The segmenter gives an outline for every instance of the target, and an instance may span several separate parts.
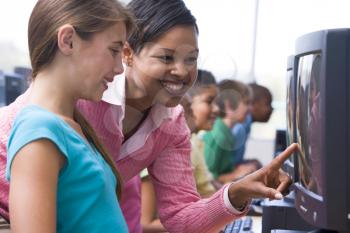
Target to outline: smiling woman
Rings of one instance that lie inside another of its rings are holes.
[[[148,108],[157,103],[172,107],[177,105],[185,93],[192,85],[197,75],[197,59],[198,55],[197,38],[197,33],[195,27],[191,26],[176,26],[171,29],[165,34],[153,41],[145,44],[143,48],[136,54],[137,49],[130,46],[125,47],[124,52],[126,60],[132,60],[132,63],[126,69],[126,75],[128,82],[129,91],[127,92],[126,101],[127,105],[132,105],[136,101],[142,101],[143,103],[141,111]]]

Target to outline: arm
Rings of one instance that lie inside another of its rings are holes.
[[[253,198],[263,198],[278,199],[282,199],[282,195],[288,188],[291,183],[291,180],[287,174],[286,174],[280,169],[285,161],[287,159],[291,156],[294,151],[298,149],[296,144],[292,144],[283,152],[274,159],[273,159],[271,163],[266,166],[247,176],[231,184],[228,192],[230,201],[233,206],[242,206],[246,203]]]
[[[157,142],[164,145],[162,150],[153,162],[148,168],[148,170],[154,186],[156,195],[159,217],[166,229],[170,232],[193,233],[218,232],[221,228],[234,219],[240,217],[245,213],[233,212],[225,205],[223,195],[225,186],[208,199],[200,199],[197,192],[191,166],[190,155],[191,147],[189,139],[190,135],[183,117],[179,116],[176,120],[173,120],[159,130],[162,134],[158,136],[163,140]]]
[[[148,176],[142,179],[141,190],[141,198],[142,196],[141,205],[141,223],[143,228],[143,232],[146,233],[167,232],[166,231],[164,227],[159,220],[157,216],[156,199],[153,185],[151,181]]]
[[[234,219],[243,216],[240,214],[234,214],[227,208],[224,202],[224,187],[207,199],[200,199],[196,189],[195,182],[193,177],[189,155],[190,148],[185,141],[177,145],[179,147],[169,146],[155,161],[149,168],[149,173],[155,188],[159,216],[166,229],[170,232],[193,233],[218,232],[221,228]]]
[[[177,122],[176,126],[179,133],[169,134],[169,142],[163,151],[151,165],[148,170],[155,188],[156,193],[159,216],[166,229],[170,232],[194,233],[198,232],[202,233],[207,232],[217,232],[225,225],[233,220],[242,216],[246,213],[247,209],[243,212],[234,211],[231,205],[230,208],[224,200],[224,192],[230,187],[226,197],[235,207],[240,207],[253,197],[260,197],[279,198],[278,193],[283,191],[288,185],[289,181],[287,176],[279,173],[280,164],[282,164],[280,160],[285,159],[293,152],[295,148],[290,149],[285,153],[283,158],[276,158],[272,164],[247,177],[237,185],[226,185],[211,197],[207,199],[200,199],[196,191],[189,155],[190,151],[189,135],[185,135],[181,122]],[[269,187],[274,187],[279,181],[278,190]],[[169,129],[164,129],[163,132],[173,132]],[[272,186],[271,182],[276,182]]]
[[[47,140],[42,139],[28,144],[19,150],[12,162],[11,171],[10,194],[9,201],[11,225],[11,232],[16,233],[16,232],[37,233],[44,232],[42,233],[56,232],[56,194],[59,170],[65,163],[64,159],[54,144]]]

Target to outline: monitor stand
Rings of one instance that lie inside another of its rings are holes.
[[[294,191],[281,200],[276,200],[268,201],[270,200],[265,200],[262,205],[263,210],[262,221],[262,233],[266,233],[275,232],[281,233],[304,232],[311,232],[317,228],[308,223],[300,217],[296,210],[294,206]],[[271,231],[275,229],[280,229],[277,231]]]

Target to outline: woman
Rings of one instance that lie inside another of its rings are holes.
[[[127,10],[114,0],[41,0],[35,5],[29,21],[28,34],[29,49],[33,72],[33,81],[31,85],[31,94],[27,101],[27,105],[18,114],[14,122],[9,139],[7,151],[7,167],[6,174],[10,182],[9,206],[11,223],[11,232],[77,232],[127,232],[127,226],[118,203],[117,194],[120,195],[121,180],[112,160],[87,122],[76,109],[76,101],[80,99],[99,101],[107,87],[107,83],[113,81],[114,76],[123,72],[121,52],[127,33],[131,29],[133,21]]]
[[[178,104],[182,97],[191,86],[196,78],[197,72],[198,45],[197,41],[198,31],[195,19],[181,0],[134,0],[129,3],[129,8],[136,17],[138,31],[132,34],[124,47],[125,76],[116,78],[104,94],[103,101],[95,104],[80,101],[80,108],[113,154],[122,178],[126,181],[139,174],[141,170],[147,167],[156,192],[159,217],[166,229],[170,232],[215,232],[230,221],[243,215],[247,209],[247,204],[251,198],[258,197],[281,198],[281,193],[288,185],[289,179],[278,172],[281,158],[277,159],[273,164],[233,184],[226,185],[209,199],[201,199],[197,193],[192,173],[190,158],[190,134],[186,124],[182,108]],[[126,219],[130,219],[132,209],[122,209]],[[126,189],[125,201],[133,195]],[[290,154],[295,147],[291,147],[286,153]]]

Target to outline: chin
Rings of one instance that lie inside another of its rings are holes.
[[[102,100],[102,94],[100,95],[92,96],[89,98],[87,99],[94,102],[98,102]]]
[[[204,126],[202,130],[209,131],[213,130],[212,129],[212,125],[206,127],[205,128]]]
[[[182,98],[182,96],[180,97],[175,97],[169,98],[165,101],[163,101],[160,103],[167,107],[176,107],[180,102]]]

